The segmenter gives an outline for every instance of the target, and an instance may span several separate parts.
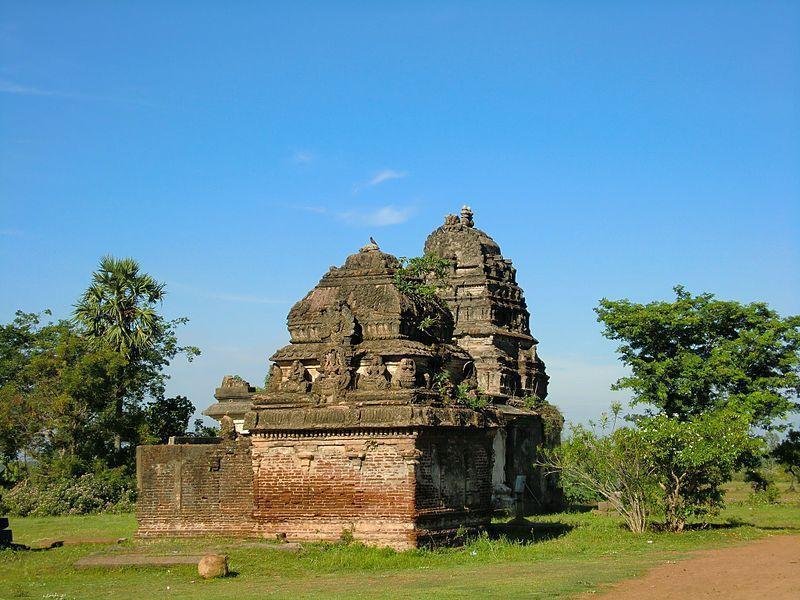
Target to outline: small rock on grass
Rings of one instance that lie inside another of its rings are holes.
[[[200,576],[206,579],[218,577],[225,577],[228,573],[228,569],[227,556],[219,554],[209,554],[202,557],[198,564],[198,572]]]

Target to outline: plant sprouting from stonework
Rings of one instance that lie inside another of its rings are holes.
[[[456,400],[460,403],[465,405],[475,410],[479,410],[485,408],[489,403],[489,398],[485,395],[481,394],[477,388],[468,381],[464,381],[456,386],[455,390]]]
[[[443,400],[448,401],[452,398],[454,386],[452,382],[452,378],[450,372],[445,370],[442,370],[435,374],[432,381],[432,389],[442,396]]]
[[[537,412],[542,419],[543,429],[543,433],[546,443],[551,444],[557,443],[564,424],[564,417],[558,408],[533,394],[524,397],[522,400],[527,409]],[[616,425],[616,419],[621,409],[621,405],[615,403],[612,407],[612,412],[614,416],[614,422],[612,425],[612,432]],[[601,418],[601,426],[605,427],[608,424],[605,412]]]
[[[484,408],[491,402],[488,397],[480,393],[473,383],[465,380],[458,384],[454,384],[451,373],[443,369],[433,377],[432,387],[442,398],[443,402],[453,402],[467,406],[476,410]]]
[[[399,258],[401,265],[394,273],[394,283],[399,291],[416,299],[423,311],[417,327],[421,332],[436,339],[436,332],[442,325],[442,314],[446,314],[448,309],[443,300],[438,296],[437,291],[445,284],[451,264],[448,260],[429,254],[423,256],[411,258],[403,257]]]
[[[410,258],[404,257],[399,258],[401,266],[394,274],[394,282],[398,289],[404,293],[429,298],[436,298],[437,290],[446,280],[451,264],[449,260],[430,254],[426,254],[422,256]]]

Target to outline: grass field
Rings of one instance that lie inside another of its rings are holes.
[[[787,483],[782,481],[780,503],[771,505],[749,504],[746,485],[740,482],[731,484],[729,506],[716,520],[717,526],[678,534],[660,533],[632,534],[621,528],[619,519],[586,512],[567,512],[530,519],[542,523],[542,534],[527,543],[479,538],[464,548],[399,552],[352,545],[307,545],[297,554],[245,547],[245,542],[220,538],[145,541],[131,539],[136,527],[133,515],[103,515],[79,517],[17,518],[11,522],[16,541],[30,545],[43,538],[128,537],[128,541],[118,545],[83,544],[44,551],[0,551],[0,598],[41,598],[64,599],[130,598],[220,599],[273,598],[558,598],[601,589],[607,584],[637,575],[656,563],[680,559],[693,550],[723,546],[772,535],[800,532],[800,494],[786,491]],[[78,558],[96,553],[139,552],[150,554],[199,553],[213,549],[228,554],[233,576],[224,579],[205,581],[198,578],[194,567],[130,567],[75,570],[72,565]]]

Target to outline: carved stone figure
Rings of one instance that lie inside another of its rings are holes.
[[[353,376],[351,367],[348,365],[343,353],[340,349],[334,348],[327,351],[322,357],[320,361],[320,374],[314,382],[314,386],[318,392],[326,395],[344,391],[348,389],[352,386]]]
[[[358,388],[368,390],[379,390],[388,389],[389,384],[387,377],[387,370],[382,358],[380,355],[372,355],[369,359],[367,367],[364,373],[360,374],[358,380]]]
[[[220,420],[219,438],[220,437],[225,440],[236,440],[237,434],[233,420],[230,416],[226,414]]]
[[[215,392],[215,396],[218,400],[239,399],[249,398],[251,392],[256,391],[248,383],[240,377],[235,375],[225,375],[220,385]]]
[[[340,301],[335,307],[331,307],[324,312],[322,327],[322,338],[332,343],[339,344],[347,344],[351,342],[356,330],[356,322],[352,310],[346,302]]]
[[[399,388],[413,388],[417,387],[416,368],[416,364],[414,360],[410,358],[402,358],[397,371],[394,380]]]
[[[267,386],[267,391],[279,391],[283,378],[282,371],[279,365],[273,364],[270,370],[270,374]]]
[[[306,393],[310,390],[311,384],[308,380],[306,370],[302,363],[298,360],[294,360],[292,364],[287,379],[280,384],[280,389],[283,391]]]
[[[453,214],[448,214],[445,216],[444,227],[451,228],[456,227],[460,224],[459,217]]]

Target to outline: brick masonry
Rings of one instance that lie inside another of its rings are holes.
[[[345,533],[364,543],[404,549],[448,540],[459,526],[475,529],[487,523],[491,513],[491,429],[443,428],[408,429],[262,434],[217,445],[140,446],[138,455],[140,496],[138,510],[139,536],[221,534],[273,537],[281,533],[293,541],[336,541]]]
[[[188,536],[206,534],[255,535],[256,524],[252,517],[253,499],[253,475],[249,438],[243,437],[236,441],[217,444],[200,444],[141,446],[137,448],[137,481],[139,493],[137,505],[138,536],[149,537],[164,534],[175,536]]]

